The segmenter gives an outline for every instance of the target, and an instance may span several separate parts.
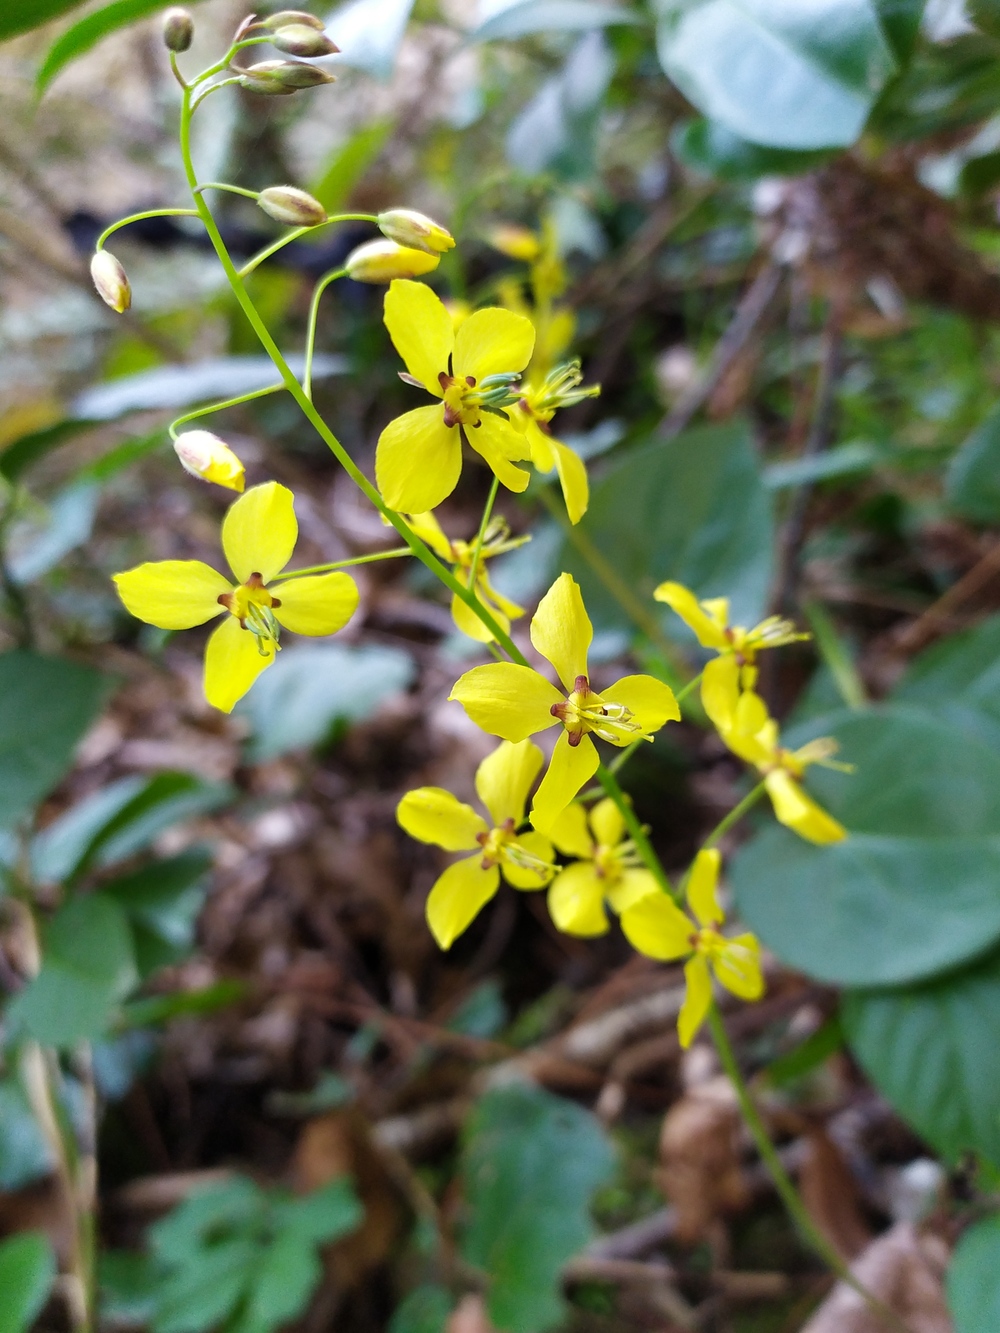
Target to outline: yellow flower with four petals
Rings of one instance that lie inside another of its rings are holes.
[[[311,637],[330,635],[345,626],[358,605],[358,587],[348,575],[338,572],[290,578],[269,589],[292,557],[298,533],[291,490],[271,481],[248,490],[229,508],[222,526],[222,545],[236,583],[199,560],[150,561],[113,577],[125,607],[140,620],[169,631],[196,627],[222,614],[225,618],[209,639],[205,654],[204,691],[209,704],[228,713],[274,659],[281,627]]]
[[[541,890],[553,875],[553,847],[547,838],[532,830],[517,832],[524,822],[528,793],[544,761],[540,749],[527,739],[515,744],[505,741],[478,766],[475,782],[477,795],[490,816],[491,824],[446,789],[428,786],[406,793],[397,807],[397,821],[412,837],[451,852],[474,851],[473,855],[453,863],[437,878],[426,904],[427,921],[438,945],[447,950],[499,889],[501,874],[513,887],[523,890]]]
[[[677,1021],[681,1046],[688,1047],[708,1013],[712,998],[712,974],[727,989],[743,1000],[757,1000],[763,995],[764,983],[760,965],[760,946],[754,935],[746,933],[729,938],[718,930],[725,920],[716,892],[721,860],[716,848],[699,851],[687,881],[686,896],[694,921],[666,894],[646,895],[621,913],[621,926],[627,938],[638,951],[661,962],[685,959],[686,995]]]
[[[511,620],[524,615],[524,609],[497,591],[491,583],[486,567],[487,560],[517,548],[530,540],[530,536],[512,538],[505,519],[495,517],[486,528],[475,579],[475,595],[505,632],[509,632]],[[456,575],[467,587],[475,550],[475,543],[447,537],[433,513],[407,515],[407,520],[414,533],[436,554],[454,565]],[[457,594],[453,594],[451,604],[452,618],[460,631],[478,642],[491,642],[494,637],[490,630]]]
[[[679,709],[671,688],[649,675],[626,675],[599,694],[590,687],[587,658],[593,632],[577,583],[568,573],[562,573],[542,599],[531,621],[530,634],[533,647],[554,666],[566,693],[533,668],[507,662],[477,666],[459,678],[449,697],[461,703],[471,719],[485,731],[515,743],[554,725],[562,726],[548,769],[534,797],[530,819],[535,828],[549,835],[557,818],[595,772],[600,760],[591,735],[623,748],[639,738],[649,740],[667,721],[679,719]]]
[[[646,895],[661,892],[654,876],[644,868],[631,840],[626,839],[626,822],[613,800],[606,798],[598,802],[588,814],[578,802],[571,803],[557,819],[551,831],[552,842],[560,853],[577,859],[558,872],[548,890],[548,907],[554,923],[563,932],[582,937],[592,937],[604,934],[610,929],[605,902],[619,915]]]

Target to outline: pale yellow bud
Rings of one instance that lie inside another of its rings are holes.
[[[173,442],[174,449],[184,469],[192,475],[235,491],[242,492],[245,484],[244,465],[234,452],[222,440],[212,433],[204,430],[192,430],[180,434]]]
[[[439,264],[439,255],[420,249],[405,247],[387,239],[368,242],[356,248],[345,260],[346,274],[355,281],[373,283],[388,283],[397,278],[415,278],[434,270]]]
[[[257,203],[269,216],[282,223],[293,226],[315,226],[327,221],[327,214],[321,203],[304,191],[292,186],[277,186],[265,188],[258,197]]]
[[[318,57],[337,53],[340,49],[321,31],[317,31],[313,26],[297,23],[281,27],[276,31],[271,39],[273,45],[285,53],[300,57]]]
[[[536,234],[527,228],[513,224],[503,223],[492,228],[488,234],[490,244],[507,256],[522,261],[533,261],[540,253],[540,239]]]
[[[118,259],[108,251],[101,249],[93,255],[90,266],[91,276],[97,291],[106,304],[118,313],[123,313],[131,307],[131,288],[125,271]]]
[[[245,90],[264,95],[289,95],[301,89],[310,88],[335,81],[335,76],[317,67],[294,61],[273,60],[256,63],[250,66],[238,76],[239,83]]]
[[[162,31],[164,43],[169,50],[176,53],[182,53],[188,50],[193,40],[194,26],[192,15],[183,8],[175,7],[169,9],[163,14]]]
[[[431,253],[440,254],[454,247],[455,241],[449,231],[418,211],[402,208],[386,210],[378,215],[378,226],[383,235],[401,245],[425,250]]]

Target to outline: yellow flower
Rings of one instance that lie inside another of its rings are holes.
[[[556,724],[562,726],[550,764],[535,796],[530,817],[535,828],[549,835],[557,818],[595,772],[600,761],[590,733],[621,748],[638,739],[648,739],[668,721],[679,717],[679,709],[671,689],[648,674],[625,676],[600,694],[590,689],[587,656],[593,633],[577,583],[568,573],[562,573],[542,599],[531,622],[531,641],[536,650],[553,665],[565,689],[565,694],[533,668],[512,663],[493,663],[473,668],[459,679],[449,696],[462,704],[470,718],[486,731],[515,743]]]
[[[461,472],[463,435],[508,489],[520,492],[526,488],[530,475],[512,463],[529,455],[525,439],[511,424],[503,409],[517,401],[511,389],[531,356],[535,333],[528,319],[497,307],[476,311],[456,327],[439,298],[423,283],[395,280],[386,294],[384,321],[395,346],[407,367],[406,381],[421,386],[442,401],[437,405],[415,409],[392,421],[380,435],[376,453],[376,482],[388,507],[401,512],[422,513],[437,507],[455,489]]]
[[[579,362],[575,361],[558,367],[541,380],[533,376],[519,394],[519,410],[513,417],[514,423],[524,432],[529,445],[532,464],[543,473],[557,469],[569,520],[575,525],[583,516],[589,504],[589,486],[586,468],[582,460],[574,451],[551,434],[549,424],[558,409],[599,394],[600,386],[580,387],[582,379]]]
[[[345,626],[358,605],[358,589],[349,575],[339,572],[289,579],[269,590],[267,586],[287,565],[298,537],[291,491],[273,481],[250,489],[229,508],[222,526],[222,546],[236,580],[235,584],[200,560],[151,561],[113,577],[122,601],[133,616],[165,630],[180,630],[198,626],[221,614],[226,618],[208,639],[204,670],[204,691],[209,704],[228,713],[275,657],[281,627],[306,636],[326,636]]]
[[[491,584],[486,568],[486,560],[516,548],[530,540],[530,535],[512,539],[506,520],[496,517],[487,527],[481,549],[475,584],[476,596],[505,632],[509,632],[511,620],[524,615],[524,609],[498,592]],[[467,586],[475,549],[475,542],[448,539],[433,513],[406,515],[410,527],[435,553],[455,566],[456,577]],[[493,634],[458,595],[453,593],[451,605],[452,616],[457,628],[476,641],[485,643],[493,641]]]
[[[756,656],[759,651],[806,639],[810,635],[797,632],[792,622],[777,616],[768,617],[750,629],[729,625],[729,605],[727,597],[698,601],[694,593],[679,583],[667,581],[654,589],[653,598],[669,605],[694,632],[701,646],[715,650],[718,656],[707,663],[702,676],[701,699],[709,717],[720,731],[732,725],[732,710],[741,690],[753,689],[756,682]]]
[[[244,464],[226,443],[211,432],[203,430],[191,430],[179,434],[173,441],[173,446],[179,460],[186,471],[199,478],[239,492],[244,491],[245,479]]]
[[[412,837],[452,852],[479,850],[449,866],[434,884],[426,905],[427,922],[439,946],[447,950],[499,889],[501,870],[508,883],[521,890],[540,890],[553,877],[553,849],[549,840],[535,831],[516,832],[523,823],[528,792],[543,764],[542,752],[531,742],[525,739],[516,745],[505,741],[480,764],[475,779],[477,795],[490,816],[491,824],[445,789],[430,786],[406,793],[397,807],[397,821]]]
[[[848,835],[846,829],[810,797],[801,783],[805,770],[811,763],[851,771],[850,766],[831,762],[839,746],[833,738],[818,738],[792,752],[779,744],[779,730],[777,722],[769,716],[763,700],[751,689],[721,704],[731,717],[730,726],[719,729],[722,739],[730,749],[761,772],[777,819],[805,839],[820,845],[841,841]]]
[[[654,876],[641,865],[633,842],[627,838],[625,821],[613,800],[606,798],[596,804],[588,815],[577,802],[570,804],[557,819],[551,830],[552,842],[562,854],[579,858],[558,873],[548,890],[548,907],[557,929],[572,935],[591,937],[606,933],[609,927],[605,900],[618,915],[648,894],[660,892]]]
[[[698,852],[689,876],[686,894],[697,924],[665,894],[649,895],[622,911],[621,924],[626,937],[639,952],[663,962],[687,958],[685,968],[686,996],[677,1020],[681,1046],[688,1047],[709,1012],[712,996],[712,973],[725,988],[743,1000],[758,1000],[763,993],[764,983],[760,965],[760,945],[750,932],[727,938],[719,930],[725,919],[716,894],[721,857],[715,848]]]

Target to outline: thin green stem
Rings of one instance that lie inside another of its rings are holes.
[[[329,271],[320,278],[314,289],[311,301],[308,319],[304,361],[303,388],[305,394],[312,401],[312,379],[318,323],[318,317],[321,298],[327,288],[334,281],[345,275],[346,269],[338,268]]]
[[[271,42],[271,36],[259,36],[257,37],[244,39],[231,45],[224,57],[195,77],[190,86],[192,90],[210,78],[228,68],[236,54],[242,49]]]
[[[599,764],[596,773],[597,779],[606,794],[615,804],[622,816],[631,837],[647,868],[654,877],[662,890],[673,898],[676,894],[665,871],[649,840],[645,830],[611,770],[603,764]]]
[[[247,261],[239,271],[240,277],[245,277],[267,259],[291,242],[308,233],[314,232],[329,225],[349,221],[360,221],[377,222],[377,216],[368,214],[340,214],[329,216],[321,222],[296,228],[286,233]],[[343,268],[335,273],[339,277],[347,273]]]
[[[627,762],[643,742],[641,739],[633,742],[625,748],[621,750],[607,766],[609,773],[616,774],[620,772]],[[575,799],[580,802],[589,800],[601,795],[603,788],[599,785],[589,787],[579,794]]]
[[[137,213],[119,220],[112,224],[103,231],[96,242],[95,251],[100,251],[110,236],[120,229],[132,223],[151,218],[180,216],[195,217],[199,216],[197,209],[179,208],[158,208]]]
[[[200,194],[206,190],[212,189],[230,193],[255,200],[259,198],[260,192],[255,190],[223,182],[207,182],[198,186],[196,193]]]
[[[171,439],[176,439],[177,428],[189,421],[281,391],[286,387],[283,382],[246,393],[233,398],[194,410],[175,419],[168,428]]]
[[[174,51],[170,51],[169,56],[169,61],[172,72],[181,89],[187,89],[189,85],[180,71],[177,60],[177,55]]]
[[[280,580],[325,573],[349,567],[411,555],[409,546],[386,551],[368,554],[330,563],[305,568],[284,571],[272,576],[268,582],[272,583]]]
[[[764,782],[760,782],[718,823],[703,844],[705,849],[715,846],[721,839],[757,802],[766,790]]]
[[[675,698],[678,704],[682,703],[694,690],[700,683],[704,672],[700,672],[685,685],[675,692]]]
[[[842,639],[823,605],[815,600],[807,600],[803,606],[821,657],[831,674],[844,703],[853,710],[863,710],[870,702],[867,693],[849,649]]]
[[[907,1324],[894,1312],[860,1283],[834,1247],[813,1221],[794,1184],[785,1169],[743,1077],[718,1010],[713,1002],[708,1015],[708,1023],[721,1063],[735,1090],[744,1120],[781,1199],[805,1241],[844,1283],[850,1286],[887,1325],[898,1333],[912,1333]]]
[[[202,90],[192,101],[192,111],[197,110],[206,99],[211,95],[226,87],[237,85],[241,82],[239,76],[234,76],[220,81]]]
[[[490,491],[483,512],[474,548],[468,576],[468,588],[474,592],[478,574],[485,534],[489,524],[499,489],[499,478],[494,474]]]

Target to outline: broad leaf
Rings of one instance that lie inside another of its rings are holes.
[[[427,1283],[412,1290],[396,1308],[389,1322],[387,1333],[446,1333],[446,1325],[454,1304],[454,1299],[445,1287]]]
[[[817,0],[805,7],[797,0],[676,0],[668,5],[658,27],[658,52],[666,73],[700,112],[749,142],[785,149],[814,149],[848,146],[858,138],[876,99],[897,66],[872,0]]]
[[[963,731],[967,731],[991,744],[994,749],[1000,748],[1000,616],[993,616],[971,629],[954,634],[933,645],[915,658],[893,692],[894,699],[924,706]]]
[[[947,498],[953,509],[964,517],[976,522],[990,524],[1000,521],[1000,408],[989,415],[966,440],[955,455],[948,471],[946,487]]]
[[[947,1277],[946,1290],[955,1333],[994,1333],[1000,1326],[1000,1215],[994,1214],[970,1227],[963,1233],[953,1254]]]
[[[817,734],[832,734],[841,741],[843,759],[856,765],[853,775],[810,768],[807,785],[824,806],[846,826],[851,835],[841,843],[818,848],[779,826],[771,826],[736,855],[731,872],[740,913],[765,944],[787,963],[820,980],[847,985],[897,984],[925,977],[980,954],[1000,937],[1000,752],[962,733],[929,711],[912,706],[892,705],[821,719],[787,739],[791,746]]]
[[[49,49],[36,77],[36,90],[42,93],[62,68],[89,50],[107,35],[127,25],[163,10],[162,0],[116,0],[111,4],[107,5],[77,22],[58,38]]]
[[[41,1232],[23,1232],[0,1243],[0,1333],[25,1333],[31,1327],[46,1301],[56,1274],[56,1262],[49,1240]]]
[[[875,7],[884,32],[898,62],[903,65],[910,59],[919,36],[921,21],[927,0],[875,0]]]
[[[56,18],[81,4],[83,0],[4,0],[4,4],[0,8],[0,41],[4,41],[19,34],[41,26],[52,19]]]
[[[979,964],[935,981],[896,990],[855,991],[845,999],[844,1028],[853,1051],[875,1085],[917,1132],[951,1163],[956,1163],[964,1153],[975,1150],[1000,1166],[1000,1064],[995,1057],[1000,1044],[1000,954],[995,953]]]
[[[617,5],[602,3],[597,0],[521,0],[489,18],[470,34],[470,41],[484,41],[502,39],[514,39],[535,33],[550,31],[590,31],[601,27],[644,22],[642,17],[633,11]]]
[[[610,1147],[597,1120],[579,1107],[534,1086],[516,1085],[488,1092],[479,1102],[467,1127],[462,1166],[467,1217],[461,1248],[464,1260],[486,1272],[490,1282],[487,1299],[491,1322],[502,1333],[538,1333],[559,1323],[566,1311],[560,1293],[560,1269],[594,1235],[588,1207],[595,1188],[607,1178],[613,1162]]]
[[[104,885],[102,892],[115,899],[125,911],[132,927],[136,964],[139,975],[143,979],[159,968],[179,961],[193,945],[196,921],[204,901],[207,875],[212,862],[206,853],[192,849],[166,860],[159,861]]]
[[[810,170],[828,158],[826,150],[800,151],[764,147],[741,138],[723,125],[703,118],[681,124],[672,138],[673,147],[683,161],[697,170],[728,180],[754,180],[766,175],[795,175]]]

